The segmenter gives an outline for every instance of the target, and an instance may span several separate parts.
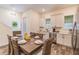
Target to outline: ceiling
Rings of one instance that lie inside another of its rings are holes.
[[[31,9],[41,13],[43,8],[44,10],[45,8],[45,12],[48,12],[53,11],[58,9],[67,8],[65,7],[75,6],[75,3],[74,5],[72,4],[0,4],[0,8],[5,8],[11,10],[13,10],[17,12],[22,12],[26,11],[31,10]]]

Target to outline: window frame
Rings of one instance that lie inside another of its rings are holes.
[[[69,14],[71,15],[64,15],[64,28],[67,29],[72,29],[73,27],[74,16],[76,15],[73,14]],[[73,18],[72,22],[65,22],[65,17],[67,16],[73,16],[73,17],[72,20]],[[67,27],[68,26],[70,27]]]

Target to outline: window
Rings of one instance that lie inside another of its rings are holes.
[[[73,15],[68,15],[70,16],[64,16],[64,28],[68,29],[72,29],[73,25]]]

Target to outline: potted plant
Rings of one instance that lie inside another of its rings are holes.
[[[15,21],[13,21],[12,24],[13,31],[17,31],[18,23]]]
[[[16,21],[13,21],[12,23],[12,27],[17,27],[18,25]]]

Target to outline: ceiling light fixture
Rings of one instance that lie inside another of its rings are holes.
[[[10,11],[8,12],[10,16],[15,17],[16,17],[16,12],[12,11]]]

